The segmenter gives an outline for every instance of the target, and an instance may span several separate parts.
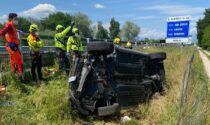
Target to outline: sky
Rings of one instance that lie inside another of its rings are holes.
[[[97,24],[98,21],[102,21],[105,28],[108,29],[109,27],[109,23],[112,17],[119,21],[122,27],[126,21],[131,21],[137,24],[141,29],[138,37],[142,39],[147,38],[157,39],[166,37],[166,33],[167,23],[166,21],[167,17],[180,16],[191,16],[190,34],[196,39],[196,23],[199,19],[203,18],[203,14],[206,8],[210,7],[210,0],[5,0],[1,1],[0,10],[0,23],[5,22],[7,18],[8,13],[12,12],[16,12],[19,16],[26,17],[31,17],[36,19],[40,19],[45,17],[49,15],[50,13],[54,13],[58,11],[66,12],[67,13],[74,14],[78,12],[81,12],[89,16],[91,20],[93,25]]]

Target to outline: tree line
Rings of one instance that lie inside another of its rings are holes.
[[[210,50],[210,8],[208,9],[206,9],[204,13],[204,17],[203,19],[199,19],[199,21],[197,23],[197,31],[198,45],[204,49]]]
[[[120,24],[116,19],[112,18],[110,21],[110,26],[105,28],[102,22],[103,21],[99,21],[98,20],[97,25],[93,25],[93,23],[86,14],[84,14],[80,12],[73,15],[72,15],[68,13],[58,12],[56,13],[50,14],[46,17],[40,20],[38,20],[31,18],[18,17],[18,24],[17,29],[27,32],[29,28],[30,24],[35,23],[39,26],[40,32],[40,34],[45,35],[53,36],[55,33],[55,28],[57,24],[60,24],[66,27],[70,25],[71,21],[75,21],[75,26],[80,30],[81,36],[85,38],[101,39],[113,39],[116,37],[120,37],[125,40],[133,41],[137,39],[140,32],[140,27],[136,24],[130,21],[126,21],[124,25],[120,29]],[[3,27],[3,24],[0,24],[0,28]]]

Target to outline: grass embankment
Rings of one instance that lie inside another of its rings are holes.
[[[0,125],[14,125],[12,124],[21,125],[68,125],[81,125],[82,123],[89,122],[93,123],[96,125],[116,125],[120,124],[120,117],[126,115],[135,120],[126,124],[129,125],[174,125],[176,121],[176,117],[179,103],[180,87],[182,76],[193,50],[193,48],[184,47],[181,53],[180,48],[172,48],[168,47],[166,48],[151,48],[143,51],[155,52],[158,51],[163,51],[167,52],[167,60],[165,61],[166,79],[166,95],[152,100],[146,104],[140,104],[139,106],[126,110],[122,110],[120,114],[116,116],[112,117],[100,119],[91,117],[82,119],[69,107],[68,94],[68,87],[64,78],[56,77],[47,82],[42,82],[39,86],[31,84],[25,85],[16,82],[15,78],[11,76],[8,76],[7,81],[2,81],[8,83],[7,90],[7,95],[3,97],[0,96],[1,107],[0,105]],[[187,96],[181,115],[181,124],[186,125],[210,124],[210,121],[206,121],[206,117],[208,112],[208,105],[209,97],[207,93],[207,79],[198,53],[196,53],[192,68]],[[7,105],[9,100],[11,103]]]
[[[168,47],[161,49],[166,52],[168,57],[165,62],[166,78],[166,95],[156,100],[152,100],[151,103],[141,107],[140,111],[142,110],[147,113],[143,114],[144,117],[142,123],[147,124],[170,125],[176,124],[176,117],[178,109],[179,103],[181,84],[182,76],[185,69],[192,53],[193,48],[184,47],[182,50],[179,48],[172,48]],[[208,83],[204,68],[198,52],[196,52],[191,71],[190,80],[187,91],[187,95],[181,115],[181,120],[180,124],[185,125],[209,124],[206,117],[208,112],[208,105],[209,97],[207,87],[208,89]],[[156,48],[152,48],[154,49],[149,49],[149,51],[160,51]],[[146,112],[145,109],[149,109]],[[144,108],[149,106],[149,108]]]
[[[41,82],[40,85],[31,84],[29,85],[24,85],[17,82],[17,80],[10,80],[9,84],[7,87],[7,94],[3,99],[1,96],[1,103],[2,107],[0,109],[0,116],[1,124],[4,125],[34,125],[39,124],[37,125],[67,124],[71,124],[72,122],[72,116],[71,118],[72,113],[70,108],[69,107],[68,97],[67,94],[68,89],[65,79],[61,78],[62,79],[53,79],[52,81],[48,82]],[[13,78],[9,77],[8,78],[14,79],[14,76]]]

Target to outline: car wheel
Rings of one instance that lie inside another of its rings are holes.
[[[113,52],[114,50],[114,44],[109,42],[90,42],[87,46],[87,52],[90,53],[96,53],[105,54],[109,54]]]

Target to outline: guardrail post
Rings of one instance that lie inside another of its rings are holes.
[[[23,53],[24,55],[23,51],[22,46],[21,33],[20,32],[22,31],[18,31],[18,35],[17,33],[18,37],[18,38],[20,42],[19,48],[21,53],[22,60],[24,60],[24,59],[23,56],[24,58]],[[25,80],[25,76],[23,74],[22,78]],[[23,67],[25,67],[25,64],[23,62]],[[24,73],[24,72],[23,71],[23,73]]]
[[[90,38],[86,38],[87,45],[90,41]]]
[[[135,45],[137,48],[137,42],[135,40]]]

